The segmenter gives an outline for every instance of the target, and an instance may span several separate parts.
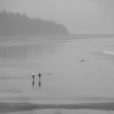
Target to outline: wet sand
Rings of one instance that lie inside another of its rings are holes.
[[[8,103],[4,102],[6,103],[0,103],[0,113],[5,113],[18,112],[25,111],[40,110],[55,109],[71,110],[80,110],[78,109],[83,110],[95,110],[110,111],[114,111],[114,104],[113,102],[101,103],[88,103],[72,104],[41,104],[25,103]]]
[[[31,114],[44,114],[47,110],[46,114],[51,114],[50,111],[61,110],[53,114],[61,114],[60,112],[67,114],[72,114],[71,110],[74,111],[73,114],[80,114],[79,110],[82,111],[81,114],[85,113],[86,109],[87,113],[91,114],[95,111],[102,111],[99,113],[107,111],[105,112],[112,111],[114,114],[114,80],[114,75],[113,77],[114,71],[114,58],[113,54],[114,50],[114,39],[102,39],[101,39],[95,39],[71,40],[63,42],[64,41],[59,41],[56,43],[51,41],[49,42],[40,42],[36,40],[32,42],[30,41],[22,43],[18,42],[13,42],[13,41],[9,44],[4,45],[0,49],[0,80],[0,114],[5,113],[14,113],[19,114],[24,112],[28,112],[30,114],[32,110],[34,112]],[[38,86],[38,78],[36,78],[34,89],[32,86],[31,72],[36,72],[36,76],[40,71],[42,74],[42,86],[40,89]],[[17,45],[15,46],[12,45],[17,43]],[[90,113],[88,111],[88,110],[92,112]]]

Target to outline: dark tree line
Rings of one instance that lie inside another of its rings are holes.
[[[63,34],[64,35],[68,34],[68,33],[67,29],[63,25],[55,23],[56,22],[50,21],[45,21],[38,18],[30,18],[25,15],[23,15],[19,13],[13,13],[4,11],[0,13],[0,35],[59,35]]]

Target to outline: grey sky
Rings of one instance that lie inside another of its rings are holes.
[[[11,11],[25,13],[31,17],[39,17],[46,20],[53,20],[60,23],[64,24],[68,29],[70,32],[75,33],[114,33],[114,24],[113,20],[114,14],[113,15],[114,7],[113,9],[114,4],[114,0],[0,0],[0,9],[6,9],[9,11]]]

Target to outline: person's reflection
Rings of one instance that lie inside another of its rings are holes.
[[[32,82],[32,86],[34,87],[34,79]]]
[[[39,79],[38,85],[40,89],[41,86],[41,81]]]

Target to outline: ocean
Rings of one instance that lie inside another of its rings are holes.
[[[71,37],[65,37],[61,36],[57,37],[34,37],[14,37],[9,39],[7,38],[3,39],[1,36],[0,45],[0,114],[4,113],[9,114],[9,113],[20,114],[80,114],[114,114],[114,103],[113,105],[114,99],[114,38],[79,38],[75,36]],[[34,84],[33,82],[32,75],[33,71],[35,73]],[[42,75],[40,80],[38,76],[39,72]],[[102,107],[100,109],[97,107]]]

